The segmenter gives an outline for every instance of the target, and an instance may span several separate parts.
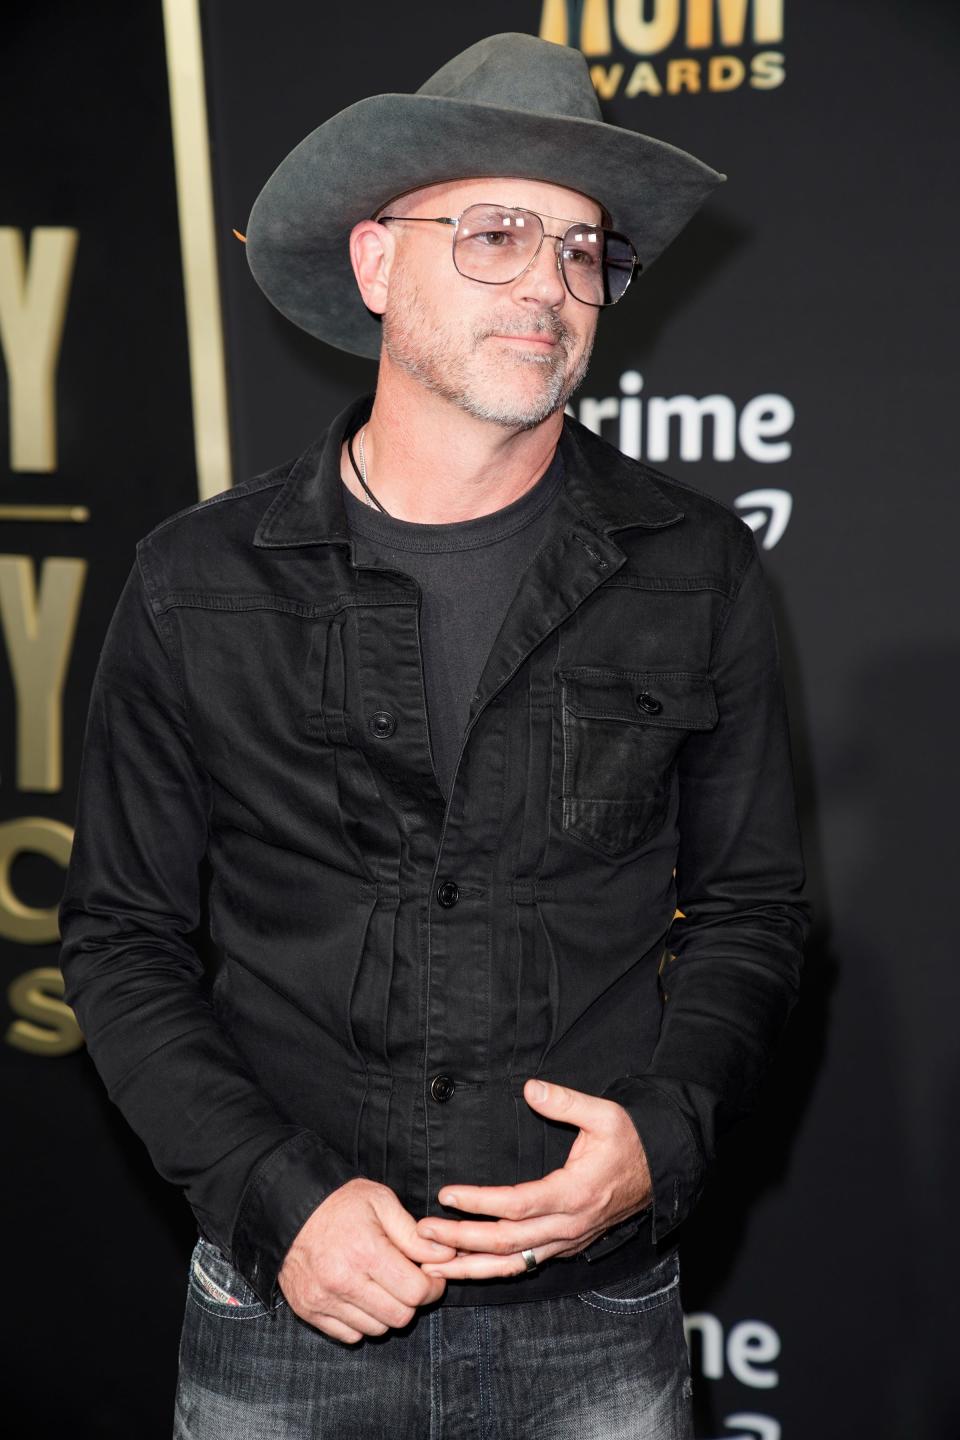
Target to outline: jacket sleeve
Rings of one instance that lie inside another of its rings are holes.
[[[652,1170],[652,1237],[659,1240],[689,1215],[699,1197],[719,1132],[752,1108],[754,1096],[798,994],[803,945],[810,922],[809,906],[802,897],[805,875],[796,810],[790,741],[777,638],[767,585],[753,533],[746,532],[741,579],[714,640],[710,671],[719,710],[715,729],[689,734],[678,756],[679,844],[676,872],[678,915],[669,933],[661,973],[664,1001],[661,1034],[646,1072],[617,1078],[603,1093],[626,1107],[642,1140]],[[613,1231],[591,1248],[591,1259],[627,1238]]]
[[[92,687],[81,765],[74,840],[59,910],[66,1001],[74,1008],[91,1056],[111,1098],[145,1144],[160,1175],[183,1189],[204,1234],[225,1252],[267,1305],[277,1298],[276,1276],[297,1230],[328,1194],[356,1172],[314,1133],[286,1122],[241,1062],[208,1001],[202,961],[190,939],[201,919],[200,863],[206,850],[212,786],[191,742],[166,614],[154,612],[144,580],[142,542],[108,628]]]

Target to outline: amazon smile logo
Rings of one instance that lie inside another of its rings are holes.
[[[789,491],[778,489],[756,489],[736,497],[733,503],[737,511],[745,511],[740,518],[759,536],[762,548],[766,550],[772,549],[784,535],[792,513],[793,498]]]
[[[685,93],[721,93],[747,87],[760,91],[778,88],[785,80],[784,29],[784,0],[543,0],[539,33],[542,39],[579,48],[588,58],[594,86],[601,98],[674,95]]]

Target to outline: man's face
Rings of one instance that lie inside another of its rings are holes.
[[[569,294],[557,265],[557,243],[547,235],[533,264],[517,280],[495,285],[463,277],[454,266],[451,250],[454,230],[442,225],[390,223],[395,246],[383,319],[383,345],[388,361],[472,416],[513,429],[533,428],[564,405],[586,375],[599,311]],[[504,178],[482,178],[426,187],[387,207],[388,213],[409,216],[458,216],[467,206],[483,201],[531,210],[542,218],[545,231],[560,234],[573,222],[602,223],[598,202],[574,191],[542,182]]]

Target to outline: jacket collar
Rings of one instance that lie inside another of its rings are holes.
[[[334,419],[327,431],[308,446],[294,463],[285,481],[264,512],[253,536],[254,546],[276,548],[322,543],[340,543],[349,546],[351,537],[341,489],[340,450],[345,436],[359,428],[372,412],[373,394],[369,394],[351,403]],[[568,499],[582,512],[585,521],[598,535],[633,527],[657,529],[681,520],[684,516],[647,472],[567,415],[559,444],[564,464],[564,486]]]
[[[658,529],[681,520],[684,515],[642,465],[630,460],[620,451],[569,416],[565,416],[560,446],[564,462],[566,490],[571,499],[599,533],[607,534],[632,527]]]

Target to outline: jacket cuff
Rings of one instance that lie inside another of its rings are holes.
[[[362,1174],[310,1131],[302,1131],[276,1146],[256,1165],[243,1189],[233,1229],[230,1259],[264,1304],[272,1309],[280,1295],[276,1279],[292,1242],[314,1210],[341,1184]]]
[[[706,1168],[706,1158],[697,1144],[690,1125],[676,1102],[651,1079],[629,1076],[618,1078],[602,1092],[603,1097],[621,1104],[631,1117],[645,1151],[652,1181],[651,1239],[655,1243],[669,1233],[691,1213],[702,1191]]]
[[[651,1215],[649,1206],[633,1216],[627,1218],[603,1233],[600,1237],[579,1253],[578,1258],[582,1257],[589,1262],[600,1258],[635,1236]]]

